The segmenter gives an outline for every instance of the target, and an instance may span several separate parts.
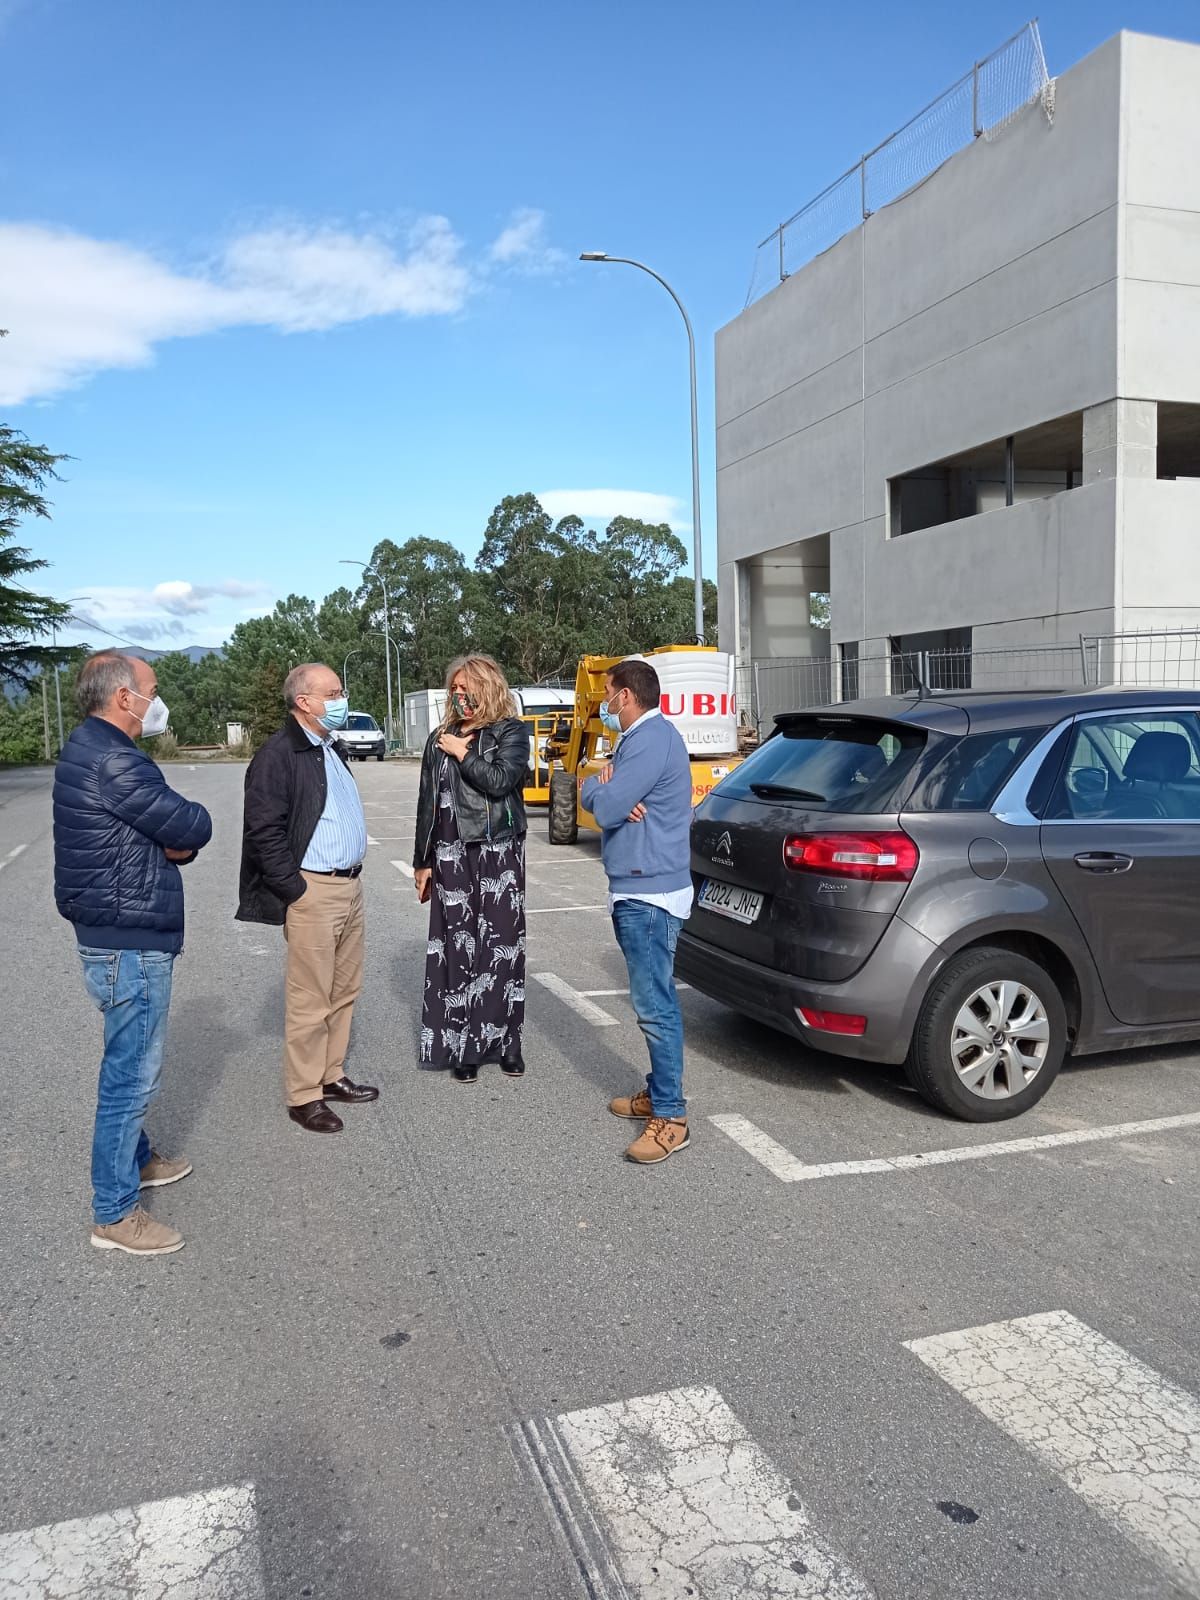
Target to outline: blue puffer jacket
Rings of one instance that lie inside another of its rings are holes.
[[[56,904],[61,914],[75,925],[77,938],[83,946],[180,952],[183,944],[184,892],[178,866],[164,854],[166,849],[195,853],[210,840],[213,824],[205,808],[178,795],[168,787],[161,769],[122,731],[103,719],[91,717],[72,731],[59,757],[53,787],[53,820]]]

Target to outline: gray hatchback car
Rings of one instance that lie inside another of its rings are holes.
[[[1065,1056],[1200,1037],[1200,692],[1114,689],[1081,692],[967,692],[853,702],[779,717],[775,733],[698,806],[691,829],[696,906],[679,939],[676,973],[702,992],[828,1052],[879,1063],[904,1063],[913,1086],[933,1104],[968,1121],[994,1121],[1023,1113],[1047,1092]]]

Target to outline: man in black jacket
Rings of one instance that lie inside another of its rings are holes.
[[[363,808],[337,730],[344,726],[349,707],[336,672],[320,663],[294,667],[283,685],[289,720],[255,754],[246,776],[243,845],[238,919],[283,926],[287,945],[284,1077],[289,1118],[308,1131],[333,1134],[345,1126],[326,1100],[350,1103],[376,1100],[377,1088],[353,1083],[344,1072],[354,1003],[361,992],[365,933],[361,873],[367,842]]]
[[[142,1124],[158,1088],[164,1054],[174,961],[184,945],[184,897],[179,868],[211,839],[211,821],[205,808],[171,791],[160,769],[133,741],[166,731],[168,710],[157,696],[156,674],[147,662],[109,650],[90,658],[81,669],[77,692],[84,720],[69,736],[56,767],[53,791],[55,894],[58,909],[75,927],[88,992],[104,1016],[105,1052],[100,1070],[92,1158],[94,1226],[90,1240],[95,1247],[139,1255],[169,1254],[183,1247],[182,1235],[152,1218],[140,1206],[139,1190],[177,1182],[193,1170],[187,1159],[168,1160],[154,1152]]]

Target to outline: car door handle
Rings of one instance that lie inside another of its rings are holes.
[[[1133,858],[1124,854],[1105,852],[1087,852],[1075,855],[1075,864],[1083,870],[1095,873],[1110,874],[1122,873],[1129,870],[1133,864]]]

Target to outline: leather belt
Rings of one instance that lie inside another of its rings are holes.
[[[355,879],[362,873],[362,862],[352,867],[344,869],[321,870],[315,869],[301,869],[311,875],[348,879]]]

